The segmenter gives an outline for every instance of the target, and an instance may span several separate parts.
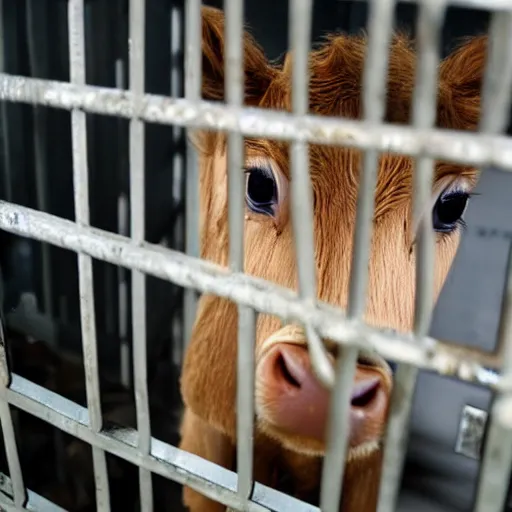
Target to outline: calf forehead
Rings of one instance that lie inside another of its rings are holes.
[[[355,211],[360,180],[365,160],[361,152],[339,147],[314,146],[310,147],[310,172],[316,199],[324,198],[334,205],[342,202],[344,207],[350,211]],[[409,158],[386,154],[379,157],[377,163],[377,185],[374,193],[375,205],[375,216],[378,217],[393,209],[403,206],[411,198],[412,184],[412,163]]]
[[[309,169],[315,201],[322,204],[321,209],[340,209],[345,213],[355,211],[358,190],[364,158],[360,151],[338,146],[314,145],[309,145]],[[410,198],[412,189],[412,159],[396,155],[384,154],[379,157],[378,164],[377,185],[375,193],[375,216],[378,217],[393,209],[403,206]],[[288,179],[292,179],[289,158],[289,145],[270,141],[247,140],[246,145],[248,156],[262,155],[273,160]]]

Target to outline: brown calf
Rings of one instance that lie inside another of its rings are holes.
[[[256,360],[255,479],[317,505],[329,395],[312,374],[304,338],[293,336],[289,326],[282,331],[278,318],[260,314],[257,327]],[[229,469],[236,469],[236,414],[237,308],[232,302],[213,296],[203,296],[184,365],[181,388],[186,407],[183,421],[181,447]],[[406,157],[385,154],[380,158],[365,320],[374,325],[407,331],[412,328],[415,287],[415,227],[412,220],[412,160]],[[246,184],[245,272],[297,290],[297,271],[289,210],[289,149],[286,143],[246,139]],[[345,309],[347,301],[361,153],[350,149],[313,145],[309,149],[314,202],[315,257],[319,299]],[[388,364],[377,358],[358,361],[351,405],[350,444],[341,509],[362,512],[375,510],[381,459],[381,438],[384,430],[392,382]],[[361,115],[361,86],[366,42],[364,38],[336,34],[310,54],[310,113],[359,119]],[[437,126],[454,129],[475,130],[479,119],[480,93],[487,38],[481,36],[468,41],[440,64]],[[201,225],[201,256],[218,264],[227,266],[228,249],[226,135],[200,132],[195,138],[200,155]],[[431,215],[437,235],[435,277],[436,300],[460,243],[459,232],[467,200],[478,178],[476,169],[440,162],[436,166],[430,209],[424,215]],[[289,57],[281,68],[270,64],[249,34],[244,35],[245,66],[245,105],[291,111],[291,65]],[[397,124],[409,122],[416,61],[411,44],[404,36],[394,35],[390,51],[386,120]],[[203,98],[210,100],[224,100],[224,16],[219,10],[203,7]],[[183,499],[192,512],[221,511],[225,508],[186,487]]]

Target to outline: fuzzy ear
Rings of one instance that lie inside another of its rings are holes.
[[[441,63],[439,73],[439,89],[437,123],[439,127],[460,130],[468,130],[473,131],[477,129],[480,117],[481,90],[487,54],[487,36],[478,36],[467,40]]]
[[[215,8],[202,6],[202,53],[203,57],[202,66],[203,79],[202,84],[202,95],[205,100],[224,101],[224,83],[225,53],[224,34],[225,20],[223,12]],[[261,49],[252,37],[245,31],[243,36],[244,54],[245,104],[249,106],[257,106],[277,73],[277,70],[270,65]]]

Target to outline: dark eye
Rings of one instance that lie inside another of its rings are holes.
[[[246,202],[249,209],[256,213],[266,214],[272,216],[274,215],[274,207],[278,201],[278,192],[274,175],[271,169],[264,167],[251,167],[246,170],[247,177],[246,190]]]
[[[446,233],[452,233],[459,225],[463,223],[462,217],[465,211],[469,198],[469,194],[461,191],[453,191],[455,192],[443,193],[438,199],[433,210],[433,226],[435,231]]]

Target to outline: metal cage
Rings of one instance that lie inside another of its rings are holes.
[[[428,337],[431,313],[433,262],[433,233],[427,223],[422,223],[418,252],[415,331],[407,335],[375,329],[360,322],[365,294],[378,154],[384,151],[415,157],[414,204],[422,204],[429,195],[435,158],[483,167],[491,164],[512,171],[510,140],[504,136],[512,91],[512,0],[419,0],[418,61],[412,127],[383,124],[387,45],[391,37],[394,0],[373,0],[369,6],[369,51],[365,66],[363,102],[366,115],[362,122],[308,116],[307,58],[311,26],[312,0],[291,0],[289,8],[290,46],[295,53],[293,75],[293,113],[289,114],[244,108],[241,78],[242,1],[225,1],[227,54],[226,106],[201,101],[201,46],[196,39],[201,32],[200,0],[187,0],[185,20],[185,98],[145,94],[145,0],[129,1],[129,89],[111,88],[85,84],[84,0],[68,0],[70,83],[0,73],[0,100],[71,110],[75,222],[6,201],[0,201],[0,229],[79,253],[78,266],[81,324],[87,394],[87,409],[10,371],[4,341],[0,345],[0,416],[11,479],[1,485],[0,508],[7,510],[59,510],[56,506],[25,488],[13,426],[13,409],[23,410],[92,445],[97,508],[104,511],[110,508],[106,453],[113,454],[139,467],[141,510],[153,511],[151,472],[193,488],[234,510],[312,511],[316,508],[252,481],[253,431],[254,342],[256,314],[262,312],[301,322],[307,329],[313,365],[333,389],[331,431],[340,432],[347,421],[350,383],[359,346],[370,347],[399,365],[387,431],[378,512],[395,510],[406,444],[405,440],[414,386],[420,368],[490,387],[497,393],[491,411],[475,509],[479,512],[501,511],[506,497],[512,459],[512,404],[510,395],[512,372],[512,280],[509,276],[500,329],[499,358]],[[132,313],[134,382],[138,430],[110,431],[104,428],[101,411],[92,268],[93,258],[132,270],[132,301],[145,304],[146,290],[145,274],[168,280],[188,289],[185,305],[187,330],[193,319],[197,290],[231,299],[239,304],[237,439],[238,475],[151,437],[149,417],[146,357],[146,311],[133,302]],[[188,128],[208,128],[228,132],[230,270],[224,269],[198,258],[198,218],[194,205],[198,192],[197,159],[190,149],[187,166],[187,254],[145,242],[144,136],[145,122]],[[300,288],[299,295],[243,273],[243,227],[242,178],[236,170],[242,167],[243,136],[291,141],[291,204],[297,253]],[[314,275],[312,212],[308,168],[307,143],[350,146],[365,151],[363,175],[359,195],[350,306],[347,314],[317,302]],[[492,10],[490,37],[492,42],[484,83],[482,116],[479,134],[464,134],[434,129],[439,32],[448,3]],[[108,232],[90,226],[86,115],[90,113],[129,119],[130,209],[130,236]],[[340,498],[346,438],[332,435],[324,465],[320,510],[336,512]],[[335,374],[325,365],[321,336],[339,343],[343,354]],[[491,361],[501,376],[488,369]]]

